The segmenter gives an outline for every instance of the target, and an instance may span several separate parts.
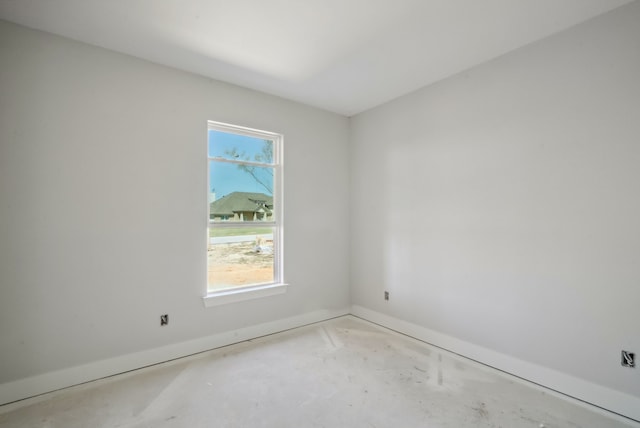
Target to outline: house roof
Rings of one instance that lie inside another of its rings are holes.
[[[217,215],[232,215],[239,212],[257,212],[262,209],[263,211],[270,212],[273,207],[273,197],[263,193],[243,192],[233,192],[217,200],[210,203],[210,214]]]

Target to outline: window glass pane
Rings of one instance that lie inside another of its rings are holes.
[[[208,291],[216,291],[227,288],[272,283],[274,282],[274,259],[273,238],[274,228],[254,227],[249,228],[209,228],[208,262]]]
[[[210,161],[209,170],[209,181],[210,191],[209,198],[210,220],[217,221],[274,221],[274,203],[273,199],[274,169],[270,167],[260,167],[249,165]]]
[[[226,159],[241,160],[269,164],[273,164],[273,142],[269,140],[212,130],[208,130],[208,156]]]

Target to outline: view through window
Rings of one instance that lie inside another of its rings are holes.
[[[208,291],[212,292],[281,282],[282,273],[281,248],[281,166],[280,162],[282,135],[214,122],[208,122],[208,197],[209,217],[207,257],[208,261]]]

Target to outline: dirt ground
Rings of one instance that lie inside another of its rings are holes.
[[[255,252],[255,242],[243,242],[239,243],[234,243],[216,244],[211,246],[208,252],[208,283],[210,288],[219,288],[233,286],[240,286],[252,284],[268,283],[273,281],[273,262],[274,260],[272,252]]]

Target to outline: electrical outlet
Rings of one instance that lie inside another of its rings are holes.
[[[384,300],[387,301],[389,300],[389,293],[390,292],[386,291],[384,293]]]
[[[168,313],[160,316],[160,324],[161,326],[165,326],[168,325],[169,319]]]
[[[621,365],[625,367],[635,368],[635,354],[631,352],[623,350],[621,352]]]

